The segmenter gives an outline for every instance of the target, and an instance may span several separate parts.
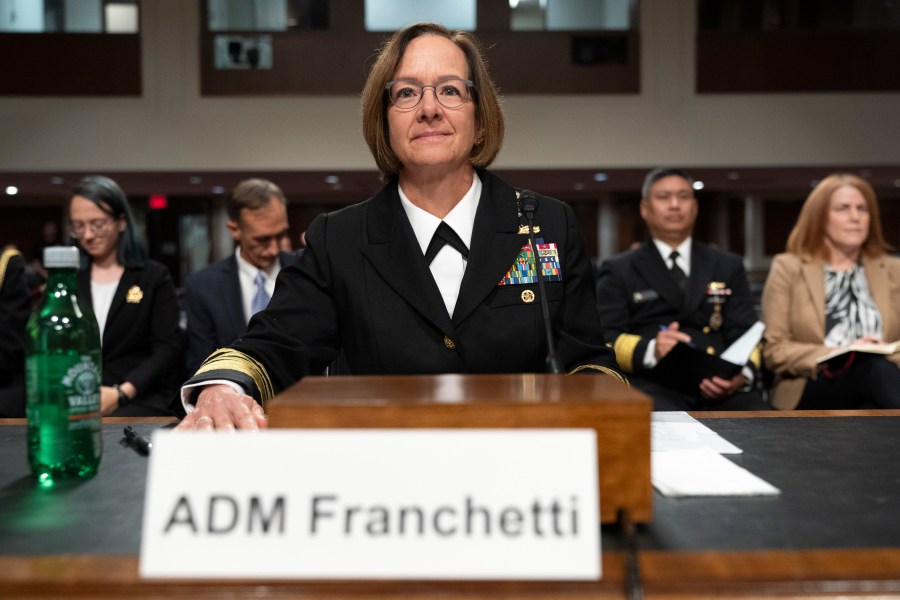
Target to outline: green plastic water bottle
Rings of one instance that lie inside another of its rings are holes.
[[[29,319],[26,334],[27,439],[30,470],[40,486],[49,487],[62,480],[92,477],[98,469],[102,453],[102,442],[100,408],[101,349],[98,325],[92,311],[79,298],[77,275],[79,252],[76,247],[55,246],[44,249],[44,264],[48,271],[46,287],[42,300]]]

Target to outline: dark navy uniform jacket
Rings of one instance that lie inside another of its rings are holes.
[[[483,185],[475,220],[467,265],[453,317],[448,312],[401,204],[396,183],[387,185],[378,195],[362,203],[318,217],[307,230],[307,250],[297,262],[281,271],[269,307],[252,318],[248,332],[228,348],[212,355],[188,383],[223,378],[241,383],[250,394],[263,402],[308,373],[319,374],[342,352],[353,374],[407,374],[544,372],[547,352],[538,283],[501,284],[529,240],[521,227],[516,190],[485,171],[478,171]],[[537,244],[556,244],[560,275],[546,285],[558,355],[568,371],[596,371],[620,376],[613,351],[606,345],[596,304],[592,268],[571,206],[547,197],[539,197],[534,226],[540,227]]]
[[[695,345],[711,354],[719,354],[738,338],[758,320],[742,260],[739,256],[717,250],[692,239],[690,276],[687,291],[682,293],[652,240],[648,240],[640,247],[605,261],[600,267],[597,283],[598,305],[606,338],[614,345],[618,361],[625,372],[638,374],[647,373],[642,361],[648,344],[659,332],[661,326],[678,320],[680,329],[690,335]],[[722,323],[717,329],[714,315],[718,303]],[[752,359],[759,367],[759,353],[755,351]]]

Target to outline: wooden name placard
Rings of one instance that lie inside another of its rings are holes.
[[[650,419],[652,400],[641,392],[607,376],[583,375],[511,374],[507,375],[448,375],[307,377],[277,396],[268,406],[270,426],[276,428],[591,428],[597,432],[600,508],[601,523],[615,523],[619,509],[625,509],[632,522],[652,521],[652,490],[650,478]]]

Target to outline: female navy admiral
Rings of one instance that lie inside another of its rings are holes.
[[[353,374],[503,373],[544,371],[547,352],[537,281],[527,270],[530,248],[516,190],[483,169],[492,162],[501,147],[504,125],[498,96],[474,36],[432,24],[417,24],[396,33],[384,45],[366,83],[362,99],[364,135],[387,184],[374,198],[316,219],[306,233],[308,248],[296,264],[280,272],[270,305],[251,320],[248,333],[230,347],[211,354],[182,390],[188,412],[179,429],[257,428],[265,425],[264,405],[276,393],[308,373],[321,373],[342,351]],[[595,301],[592,269],[571,207],[550,198],[539,197],[535,219],[536,243],[541,252],[558,355],[568,372],[598,371],[620,377],[612,350],[605,345]],[[443,221],[463,242],[437,246],[429,253],[430,242]],[[237,382],[245,394],[221,381]],[[202,386],[193,407],[191,395]]]

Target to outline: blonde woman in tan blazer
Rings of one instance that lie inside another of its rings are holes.
[[[882,343],[900,340],[900,259],[890,256],[881,230],[879,209],[874,191],[866,181],[853,175],[836,174],[823,179],[810,194],[788,239],[787,253],[775,256],[763,293],[762,301],[763,317],[766,326],[764,355],[767,367],[776,374],[770,397],[772,404],[779,409],[830,409],[855,408],[865,404],[900,409],[900,351],[890,356],[850,353],[821,365],[817,364],[818,359],[838,348],[860,343]]]

